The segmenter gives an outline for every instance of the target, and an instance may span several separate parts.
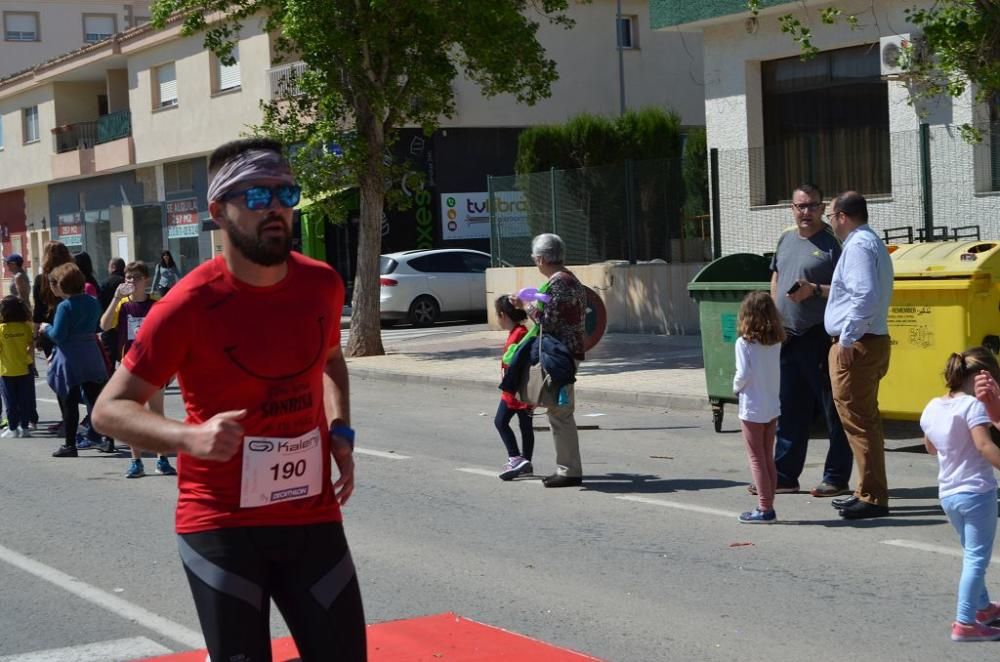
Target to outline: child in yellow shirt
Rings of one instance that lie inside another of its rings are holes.
[[[2,397],[7,409],[8,429],[0,435],[3,438],[31,436],[28,429],[30,413],[34,408],[33,382],[34,378],[30,369],[32,362],[33,331],[27,306],[17,296],[6,296],[0,302],[0,385],[2,385]]]

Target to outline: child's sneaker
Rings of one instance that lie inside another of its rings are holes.
[[[145,476],[144,467],[141,459],[132,459],[129,467],[125,475],[126,478],[137,478]]]
[[[754,524],[770,524],[776,522],[776,514],[774,510],[763,511],[759,509],[755,509],[751,511],[743,512],[738,518],[741,523]]]
[[[13,438],[18,436],[16,431],[9,428],[0,433],[0,438]]]
[[[509,481],[523,473],[526,466],[530,472],[531,464],[526,458],[519,456],[509,458],[504,468],[499,475],[499,478],[504,481]]]
[[[95,444],[94,444],[92,440],[83,433],[78,431],[76,438],[75,443],[77,450],[83,450],[93,448]]]
[[[955,622],[952,627],[951,634],[951,640],[958,642],[995,641],[1000,639],[1000,628],[991,627],[980,623],[972,624],[966,624]]]
[[[986,608],[977,611],[976,618],[977,622],[984,625],[989,625],[1000,619],[1000,602],[991,602]]]
[[[17,430],[17,436],[21,438],[30,438],[32,435],[27,427],[22,427]]]
[[[155,474],[172,476],[178,474],[174,467],[172,467],[167,457],[159,457],[156,463]]]

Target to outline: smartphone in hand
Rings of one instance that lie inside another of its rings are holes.
[[[787,294],[789,295],[793,294],[798,291],[801,287],[801,282],[797,281],[788,289]]]

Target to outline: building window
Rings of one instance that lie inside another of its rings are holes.
[[[866,46],[824,52],[806,63],[796,57],[762,63],[762,86],[764,137],[765,201],[755,200],[754,204],[774,204],[790,199],[793,188],[803,182],[812,182],[828,193],[852,189],[867,195],[891,193],[888,86],[880,77],[879,48]]]
[[[96,43],[109,38],[117,32],[117,17],[112,14],[83,14],[83,31],[85,43]]]
[[[180,162],[167,163],[163,164],[164,190],[166,194],[170,194],[193,191],[193,171],[191,161],[178,161]]]
[[[637,30],[638,22],[638,17],[634,15],[623,15],[617,19],[618,35],[618,42],[623,49],[636,49],[639,47]]]
[[[36,142],[40,139],[38,116],[38,106],[33,106],[23,109],[23,142],[26,144]]]
[[[155,73],[154,78],[155,82],[153,108],[160,108],[176,106],[178,102],[177,82],[174,62],[154,68]]]
[[[213,55],[213,91],[217,93],[239,88],[241,84],[240,67],[238,46],[234,46],[231,54],[235,61],[230,65],[226,65],[217,57]]]
[[[39,14],[36,12],[3,12],[5,41],[24,41],[29,42],[40,41],[39,20]]]

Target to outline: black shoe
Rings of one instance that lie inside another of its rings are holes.
[[[860,519],[880,517],[884,517],[889,515],[889,508],[886,506],[882,506],[858,500],[857,502],[840,510],[840,516],[846,519]]]
[[[68,446],[64,445],[59,447],[56,451],[52,453],[52,457],[78,457],[78,453],[77,449],[73,446]]]
[[[114,440],[109,437],[105,437],[103,441],[101,446],[98,447],[98,451],[104,453],[116,453],[117,451]]]
[[[859,498],[853,494],[848,496],[833,498],[831,501],[831,505],[835,508],[839,510],[852,506],[858,502]]]
[[[582,485],[582,477],[576,476],[569,476],[554,474],[542,479],[543,485],[548,488],[573,487],[578,487]]]

